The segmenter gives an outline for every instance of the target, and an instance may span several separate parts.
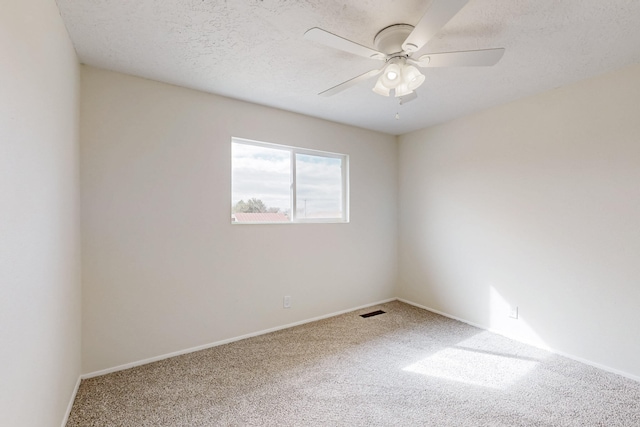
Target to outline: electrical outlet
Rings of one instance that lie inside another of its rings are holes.
[[[283,301],[283,308],[288,309],[286,308],[291,308],[291,297],[289,296],[284,296]]]
[[[518,319],[518,307],[516,306],[514,307],[512,307],[509,314],[509,317],[514,319]]]

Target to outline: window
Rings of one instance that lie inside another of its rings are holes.
[[[344,222],[348,222],[348,155],[338,154],[232,138],[232,224],[261,223]]]

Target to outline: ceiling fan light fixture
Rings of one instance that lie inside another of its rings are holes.
[[[406,82],[403,82],[402,84],[398,86],[395,90],[394,96],[396,97],[400,97],[408,95],[412,93],[413,91]]]
[[[379,79],[384,86],[389,89],[394,89],[403,82],[401,78],[402,74],[402,70],[400,66],[395,63],[390,63],[385,69],[382,75]]]
[[[412,91],[420,87],[425,80],[425,76],[415,67],[411,65],[406,65],[403,69],[403,78],[404,82],[408,87]]]
[[[372,90],[376,93],[383,96],[390,96],[390,89],[385,86],[382,82],[382,76],[377,80],[376,84]]]
[[[391,90],[394,90],[394,97],[400,97],[405,96],[410,94],[424,82],[425,76],[415,67],[406,63],[405,58],[393,58],[387,65],[380,76],[377,80],[373,91],[378,94],[385,96],[390,96]]]

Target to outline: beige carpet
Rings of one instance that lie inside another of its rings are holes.
[[[67,426],[468,426],[640,426],[640,383],[545,352],[399,302],[391,303],[111,374],[82,381]],[[383,309],[385,314],[364,319],[358,314]]]

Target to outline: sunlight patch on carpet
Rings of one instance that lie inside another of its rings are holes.
[[[496,389],[505,389],[514,384],[534,369],[539,362],[520,358],[508,355],[501,355],[480,350],[455,347],[451,347],[440,351],[418,362],[408,366],[403,369],[405,371],[457,382]]]

